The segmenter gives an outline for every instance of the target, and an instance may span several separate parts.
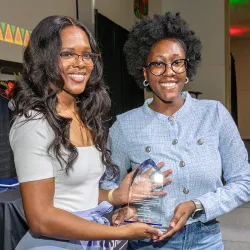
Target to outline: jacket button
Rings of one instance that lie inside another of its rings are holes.
[[[174,119],[174,116],[169,116],[168,120],[171,121],[175,120]]]
[[[147,146],[145,149],[146,152],[150,152],[151,150],[150,146]]]
[[[172,142],[173,145],[176,145],[178,142],[177,138],[176,140],[175,138]]]
[[[184,194],[188,194],[189,193],[189,189],[188,188],[184,188],[183,191]]]
[[[204,140],[203,139],[199,139],[198,142],[199,146],[200,145],[204,144]]]
[[[185,162],[184,161],[180,161],[179,165],[180,167],[184,167],[185,166]]]

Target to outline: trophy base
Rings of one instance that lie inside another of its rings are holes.
[[[125,221],[119,224],[121,225],[125,225],[133,223],[138,222],[144,223],[157,229],[158,229],[164,233],[164,234],[167,233],[168,229],[168,227],[164,226],[161,224],[155,223],[145,222],[137,220],[138,221],[127,220],[123,220]]]

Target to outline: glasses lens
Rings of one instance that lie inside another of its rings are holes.
[[[187,63],[185,59],[180,59],[178,60],[174,60],[176,61],[172,62],[171,66],[173,71],[178,74],[185,72],[187,68]]]
[[[166,66],[164,63],[160,62],[152,62],[149,64],[149,68],[152,74],[158,76],[162,75],[165,72]]]
[[[91,66],[95,65],[96,61],[97,61],[98,55],[91,53],[87,53],[82,56],[84,63],[85,61],[86,66]]]
[[[81,55],[75,54],[77,53],[65,52],[61,52],[60,55],[62,59],[72,63],[76,61],[77,60],[82,59],[86,66],[92,66],[96,64],[98,58],[98,54],[90,53],[86,53]]]
[[[69,60],[67,61],[74,60],[75,59],[74,54],[69,52],[62,52],[61,51],[60,56],[63,60]]]

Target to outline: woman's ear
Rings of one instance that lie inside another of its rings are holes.
[[[145,67],[141,68],[143,69],[143,73],[145,81],[146,80],[148,80],[147,76],[147,72]]]

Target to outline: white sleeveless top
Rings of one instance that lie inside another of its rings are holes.
[[[10,131],[10,142],[14,155],[15,165],[19,182],[19,183],[45,179],[53,177],[55,178],[55,183],[54,206],[61,209],[71,212],[82,211],[96,207],[98,205],[99,187],[99,181],[105,170],[105,167],[102,163],[101,158],[101,154],[94,146],[84,147],[77,147],[78,153],[78,157],[73,166],[73,170],[69,170],[69,175],[66,174],[64,169],[62,169],[58,161],[47,154],[47,149],[54,137],[54,133],[46,120],[40,115],[32,111],[32,116],[35,120],[26,121],[29,120],[23,116],[16,119]]]

